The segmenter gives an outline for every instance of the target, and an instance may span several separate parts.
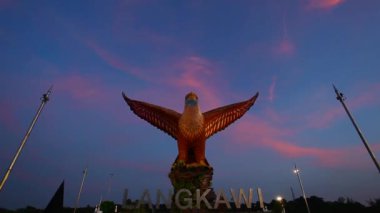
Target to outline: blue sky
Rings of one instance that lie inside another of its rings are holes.
[[[361,202],[380,197],[379,174],[332,90],[332,82],[347,96],[347,103],[367,138],[376,156],[380,156],[380,138],[378,127],[380,116],[380,59],[380,27],[380,5],[379,1],[329,0],[249,1],[170,1],[133,0],[105,2],[101,1],[43,1],[39,2],[0,0],[0,175],[4,174],[40,102],[39,97],[53,84],[52,94],[4,189],[0,193],[0,207],[19,208],[28,205],[44,208],[62,180],[66,181],[65,206],[73,206],[79,189],[83,169],[88,165],[88,174],[82,194],[80,205],[95,205],[102,196],[121,203],[124,188],[128,188],[132,198],[138,198],[145,188],[166,190],[170,188],[168,173],[177,153],[176,141],[133,114],[122,99],[121,91],[125,91],[129,97],[149,102],[182,112],[185,95],[192,90],[198,94],[201,109],[205,111],[221,106],[248,99],[258,91],[261,95],[252,109],[242,118],[223,131],[209,139],[206,150],[207,159],[214,168],[213,188],[262,188],[265,200],[269,201],[279,194],[291,200],[290,186],[294,188],[297,197],[301,194],[292,169],[295,162],[300,167],[307,195],[314,195],[335,201],[339,196],[350,197]],[[111,193],[105,193],[111,172],[115,174],[111,180]]]

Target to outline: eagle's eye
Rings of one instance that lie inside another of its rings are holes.
[[[195,99],[187,99],[185,103],[185,104],[189,106],[193,106],[197,105],[197,100]]]

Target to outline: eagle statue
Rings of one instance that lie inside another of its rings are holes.
[[[123,91],[122,95],[124,99],[134,113],[140,118],[145,120],[154,126],[168,134],[177,141],[178,151],[178,155],[173,165],[180,165],[188,167],[199,166],[210,167],[205,156],[205,143],[207,139],[216,133],[224,129],[245,114],[255,102],[259,94],[258,92],[251,98],[245,101],[232,104],[221,107],[202,113],[198,104],[198,97],[195,93],[191,92],[186,95],[184,110],[182,114],[170,109],[144,102],[128,98]]]

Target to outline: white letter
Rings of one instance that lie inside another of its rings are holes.
[[[260,208],[263,209],[264,207],[264,203],[263,198],[262,191],[259,187],[257,190],[258,195],[259,203]]]
[[[249,197],[248,201],[247,198],[242,188],[241,190],[240,188],[239,193],[239,198],[237,199],[233,189],[230,189],[232,197],[235,203],[236,208],[238,208],[239,209],[241,205],[241,199],[243,198],[245,203],[247,207],[248,208],[250,209],[252,204],[253,196],[253,191],[251,187],[249,190]]]
[[[187,189],[181,189],[176,193],[175,198],[175,203],[179,209],[180,208],[182,210],[189,209],[187,208],[192,208],[192,198],[183,198],[183,201],[187,201],[187,205],[181,205],[180,199],[180,195],[183,191],[184,192],[188,194],[188,196],[192,196],[191,191]]]
[[[166,208],[170,209],[171,207],[171,203],[172,193],[173,195],[172,190],[169,190],[168,197],[168,199],[165,198],[163,194],[160,190],[159,188],[157,191],[157,197],[156,208],[159,208],[160,206],[160,197],[162,197],[165,205],[166,207]]]
[[[138,203],[137,208],[140,208],[141,205],[146,204],[148,204],[149,208],[152,209],[152,205],[149,192],[147,189],[145,189],[142,196],[141,197],[141,198]],[[145,201],[145,197],[147,197],[147,203]]]
[[[210,209],[212,208],[208,201],[207,202],[206,196],[210,191],[210,189],[207,189],[202,195],[201,197],[200,194],[200,189],[196,189],[196,206],[199,210],[200,209],[200,205],[201,201],[203,201],[209,210]]]
[[[223,189],[222,189],[218,191],[217,194],[215,203],[214,208],[215,209],[217,209],[219,205],[219,204],[223,203],[226,204],[227,208],[230,209],[231,207],[229,202]],[[224,199],[221,199],[222,198]]]

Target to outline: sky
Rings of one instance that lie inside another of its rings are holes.
[[[332,201],[340,197],[349,197],[365,204],[370,199],[380,198],[380,175],[334,93],[332,83],[346,95],[346,103],[359,125],[375,155],[380,159],[380,59],[380,27],[380,1],[331,0],[179,1],[128,0],[122,1],[22,1],[0,0],[0,176],[4,175],[40,103],[41,96],[53,85],[52,93],[9,178],[0,194],[0,207],[15,209],[29,205],[44,209],[61,182],[65,180],[65,206],[74,206],[82,179],[82,171],[88,166],[88,173],[81,196],[80,206],[96,205],[101,197],[121,204],[125,188],[129,189],[129,198],[138,199],[145,189],[168,191],[171,187],[168,172],[177,155],[176,142],[170,137],[133,114],[122,98],[122,90],[131,98],[148,102],[182,112],[185,94],[192,91],[198,94],[201,110],[205,112],[214,108],[249,99],[258,91],[260,95],[255,104],[243,117],[207,141],[206,153],[207,161],[214,167],[213,184],[214,189],[261,188],[266,202],[270,202],[277,194],[292,200],[290,186],[294,189],[296,197],[302,196],[297,178],[292,172],[295,162],[299,168],[307,197],[313,195]]]

